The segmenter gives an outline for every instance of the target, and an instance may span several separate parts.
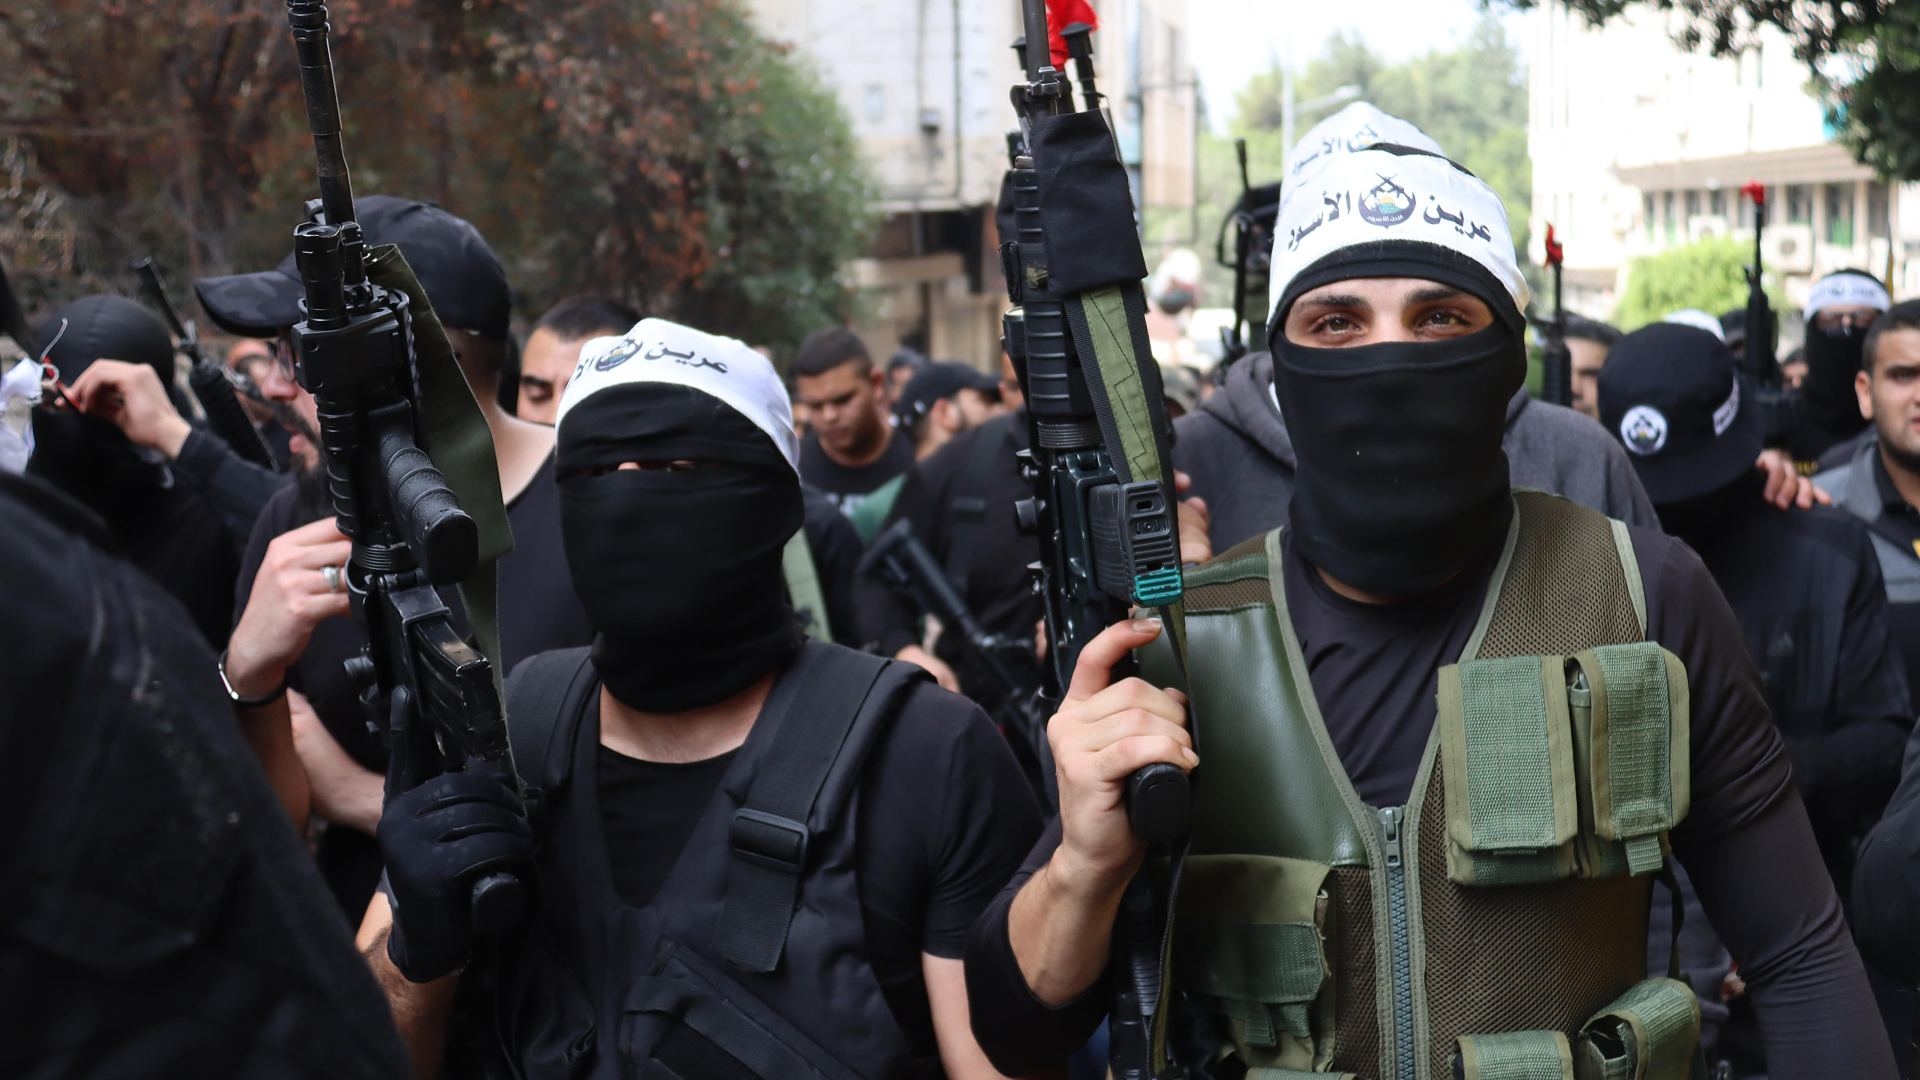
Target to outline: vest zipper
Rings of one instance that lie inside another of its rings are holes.
[[[1384,856],[1391,951],[1390,961],[1393,992],[1395,1075],[1399,1080],[1414,1080],[1415,1074],[1413,997],[1407,896],[1401,834],[1405,811],[1404,807],[1389,807],[1377,811]]]

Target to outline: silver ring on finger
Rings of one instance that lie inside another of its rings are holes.
[[[322,568],[322,573],[327,585],[328,591],[338,593],[342,587],[342,571],[340,567],[329,565]]]

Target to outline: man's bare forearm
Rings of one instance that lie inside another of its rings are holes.
[[[392,922],[385,895],[376,892],[357,940],[362,952],[388,1000],[396,1027],[413,1063],[413,1075],[420,1080],[430,1080],[440,1074],[458,982],[457,974],[426,983],[413,983],[397,970],[386,951]]]
[[[1116,887],[1076,875],[1057,850],[1053,858],[1031,878],[1013,899],[1007,919],[1011,949],[1031,992],[1043,1004],[1055,1008],[1082,995],[1098,981],[1107,965],[1114,924],[1124,892],[1125,879]]]

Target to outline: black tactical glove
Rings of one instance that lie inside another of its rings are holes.
[[[388,956],[400,973],[413,982],[427,982],[455,972],[468,962],[473,938],[472,911],[474,885],[496,872],[512,875],[524,883],[529,880],[534,841],[521,802],[506,780],[485,771],[445,773],[389,800],[378,825],[378,838],[388,878],[393,924],[388,940]]]

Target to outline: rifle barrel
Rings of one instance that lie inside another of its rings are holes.
[[[288,20],[295,42],[309,124],[315,143],[317,177],[328,222],[336,226],[355,220],[351,180],[344,153],[341,114],[329,43],[328,15],[325,0],[287,0]]]
[[[1024,53],[1028,77],[1031,82],[1038,82],[1042,68],[1051,67],[1051,40],[1044,0],[1021,0],[1026,46]]]

